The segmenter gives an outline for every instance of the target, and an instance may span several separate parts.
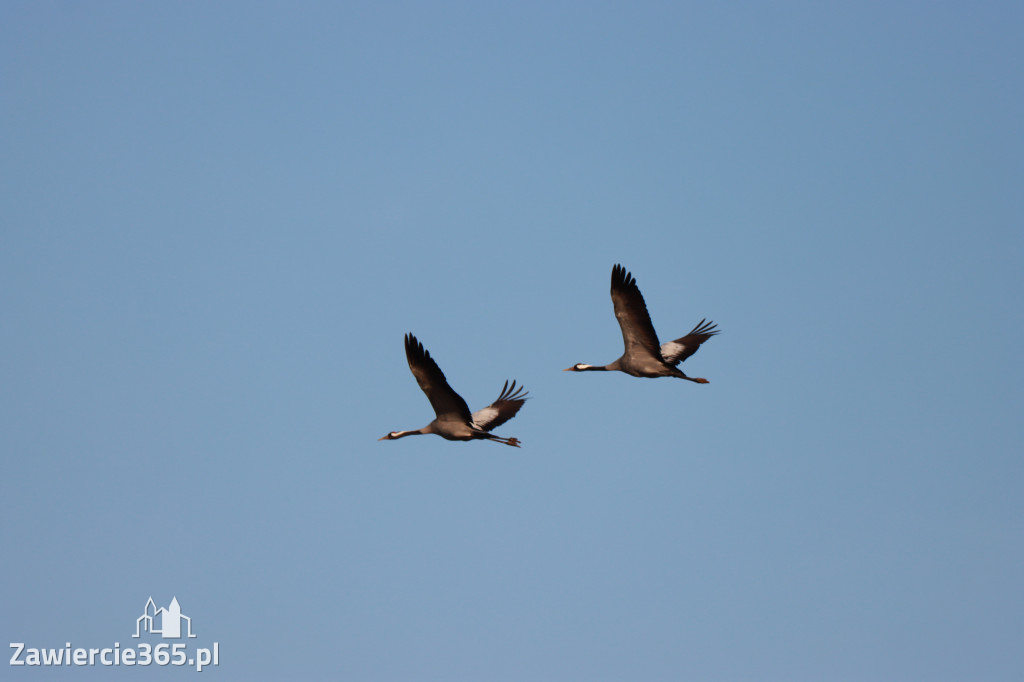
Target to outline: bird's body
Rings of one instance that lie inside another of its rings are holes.
[[[428,398],[437,417],[426,426],[416,430],[392,432],[378,440],[393,440],[410,435],[435,434],[449,440],[464,441],[482,439],[499,442],[519,448],[520,442],[515,438],[506,438],[495,435],[489,432],[514,417],[526,400],[526,394],[521,386],[517,391],[515,380],[510,387],[507,380],[498,398],[492,404],[472,414],[464,399],[450,387],[442,371],[420,342],[410,333],[405,336],[405,349],[409,366],[419,385]]]
[[[718,332],[717,325],[702,319],[687,336],[660,345],[642,295],[633,276],[620,265],[614,265],[611,278],[611,293],[615,314],[621,329],[625,350],[622,356],[608,365],[598,366],[578,363],[564,371],[621,371],[632,376],[649,378],[666,377],[676,377],[699,383],[709,383],[706,379],[687,376],[676,366],[696,352],[700,345]]]

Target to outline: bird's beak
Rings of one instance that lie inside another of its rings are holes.
[[[378,441],[384,440],[389,438],[386,436],[379,438]]]
[[[564,371],[573,371],[575,368],[575,366],[561,370]]]

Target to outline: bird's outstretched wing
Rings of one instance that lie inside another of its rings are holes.
[[[510,387],[507,380],[502,391],[497,399],[490,405],[472,414],[472,422],[476,428],[488,432],[513,418],[522,406],[527,398],[527,394],[521,386],[517,389],[515,380]]]
[[[428,398],[438,419],[442,421],[459,420],[468,423],[471,416],[468,406],[462,397],[451,388],[440,368],[418,340],[410,333],[405,336],[405,348],[409,366],[419,385]]]
[[[611,278],[611,293],[615,314],[622,332],[626,355],[635,357],[639,354],[647,355],[655,358],[660,357],[658,338],[652,323],[643,297],[632,275],[622,266],[617,264],[613,268]]]
[[[703,319],[689,334],[681,338],[666,343],[661,346],[661,354],[665,361],[672,365],[678,365],[696,352],[700,345],[719,332],[716,324]]]

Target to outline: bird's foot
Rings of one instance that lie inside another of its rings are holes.
[[[508,439],[507,438],[506,444],[507,444],[514,447],[520,447],[520,442],[517,438],[513,437]]]
[[[707,384],[710,382],[706,379],[702,378],[694,378],[693,381],[700,384]]]

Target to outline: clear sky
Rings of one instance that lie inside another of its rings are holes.
[[[1018,355],[1024,328],[1024,6],[1017,2],[302,2],[9,2],[0,3],[0,625],[4,647],[128,647],[146,601],[179,602],[197,634],[188,649],[219,644],[218,679],[446,680],[1005,681],[1024,679],[1024,369]],[[615,262],[634,272],[662,339],[679,337],[705,316],[723,329],[682,367],[711,384],[559,371],[575,362],[610,363],[623,349],[607,289]],[[474,410],[493,400],[507,378],[523,382],[533,398],[499,434],[521,438],[523,449],[422,437],[377,442],[387,431],[423,427],[434,415],[407,368],[401,337],[414,331]],[[63,674],[68,679],[153,678],[192,672],[94,665]],[[53,679],[53,669],[4,666],[3,679]]]

